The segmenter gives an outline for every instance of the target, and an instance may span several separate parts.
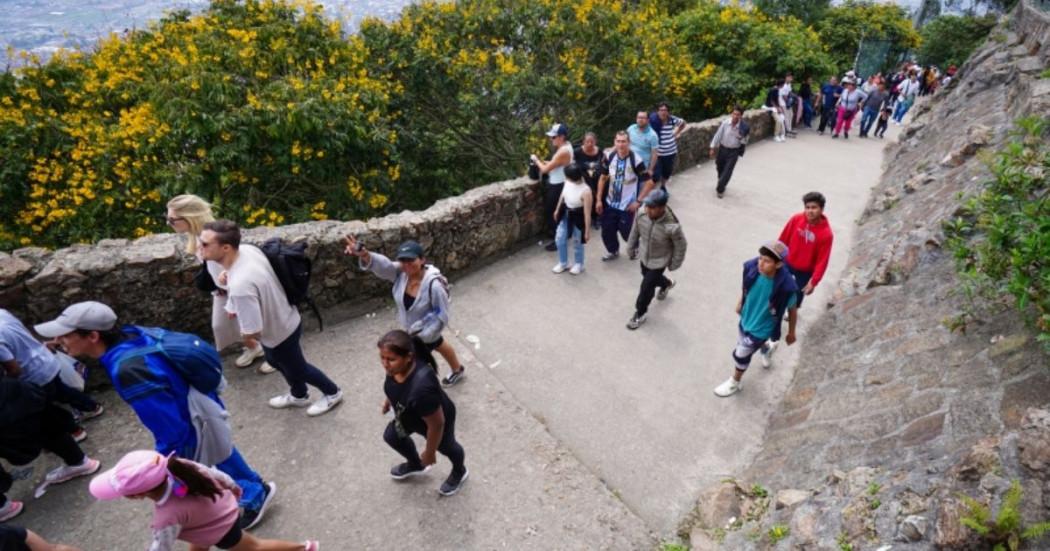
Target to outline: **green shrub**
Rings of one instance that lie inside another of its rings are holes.
[[[994,518],[988,506],[966,495],[959,496],[969,511],[960,521],[977,534],[996,551],[1016,551],[1023,541],[1037,540],[1050,531],[1050,522],[1045,521],[1025,527],[1021,518],[1020,505],[1022,497],[1022,490],[1019,482],[1015,479],[1004,495],[998,512]]]
[[[774,524],[767,532],[767,537],[771,545],[776,545],[781,540],[789,536],[790,534],[790,529],[788,526],[780,524]]]
[[[997,23],[995,15],[971,16],[943,15],[932,20],[921,29],[922,44],[917,53],[918,62],[923,65],[937,65],[943,68],[953,65],[961,65],[985,38]]]
[[[993,177],[979,194],[965,201],[958,216],[943,225],[947,238],[947,248],[954,256],[964,294],[977,300],[996,301],[1009,297],[1038,331],[1038,338],[1050,351],[1050,199],[1048,193],[1050,178],[1050,146],[1047,141],[1050,119],[1035,117],[1017,120],[1013,139],[998,152],[991,163]]]
[[[921,41],[920,35],[916,31],[906,10],[902,7],[893,3],[879,3],[866,0],[845,0],[844,2],[827,10],[824,17],[814,25],[835,67],[840,68],[852,67],[857,54],[861,38],[872,40],[888,40],[892,45],[887,60],[896,59],[896,54],[918,47]]]

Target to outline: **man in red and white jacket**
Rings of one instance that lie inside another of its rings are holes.
[[[804,296],[811,294],[822,279],[827,268],[833,241],[833,233],[829,223],[823,212],[827,200],[820,192],[811,192],[803,195],[804,211],[791,217],[782,230],[779,240],[787,245],[791,253],[786,263],[800,290],[797,297],[797,303],[800,307]]]

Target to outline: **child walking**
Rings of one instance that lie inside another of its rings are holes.
[[[238,521],[238,496],[241,490],[230,477],[216,469],[170,455],[166,457],[154,451],[141,450],[128,453],[111,469],[95,477],[90,484],[89,490],[98,500],[112,500],[124,497],[131,499],[150,499],[154,502],[153,539],[149,551],[172,551],[177,540],[188,542],[190,551],[206,551],[214,546],[220,549],[238,551],[319,551],[319,543],[311,540],[301,543],[259,539],[242,530]]]
[[[883,138],[888,126],[888,122],[892,113],[892,109],[887,102],[882,109],[878,119],[874,135],[879,138]]]

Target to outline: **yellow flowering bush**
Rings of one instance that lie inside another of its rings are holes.
[[[30,244],[59,246],[106,237],[145,235],[163,229],[164,202],[178,193],[196,193],[214,202],[220,214],[251,225],[340,217],[367,216],[386,204],[398,177],[397,137],[389,120],[389,102],[398,89],[372,76],[366,62],[371,54],[360,38],[345,39],[339,24],[326,18],[318,5],[277,0],[216,0],[203,14],[192,16],[185,12],[174,13],[145,29],[104,38],[93,53],[61,52],[45,64],[32,62],[0,79],[0,249]]]

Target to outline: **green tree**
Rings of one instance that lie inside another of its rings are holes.
[[[943,68],[953,64],[961,65],[987,36],[997,22],[995,15],[971,16],[943,15],[932,20],[921,29],[922,44],[918,51],[918,62],[923,65],[937,65]]]
[[[816,28],[837,70],[842,71],[852,68],[862,39],[888,41],[891,45],[885,65],[892,64],[901,53],[916,48],[920,45],[921,39],[904,8],[898,5],[889,3],[879,3],[863,0],[846,0],[842,4],[829,8],[822,19],[816,24]]]
[[[772,19],[762,12],[733,4],[723,6],[712,0],[702,0],[692,9],[682,13],[675,20],[676,32],[688,46],[695,66],[704,68],[703,72],[708,75],[693,91],[689,103],[707,108],[707,114],[724,113],[735,103],[748,105],[779,76],[792,71],[798,79],[808,74],[819,78],[832,72],[834,68],[816,33],[796,19],[790,18],[782,20]]]
[[[830,0],[754,0],[753,4],[761,11],[773,17],[795,17],[808,25],[812,25],[823,17],[830,4]]]

